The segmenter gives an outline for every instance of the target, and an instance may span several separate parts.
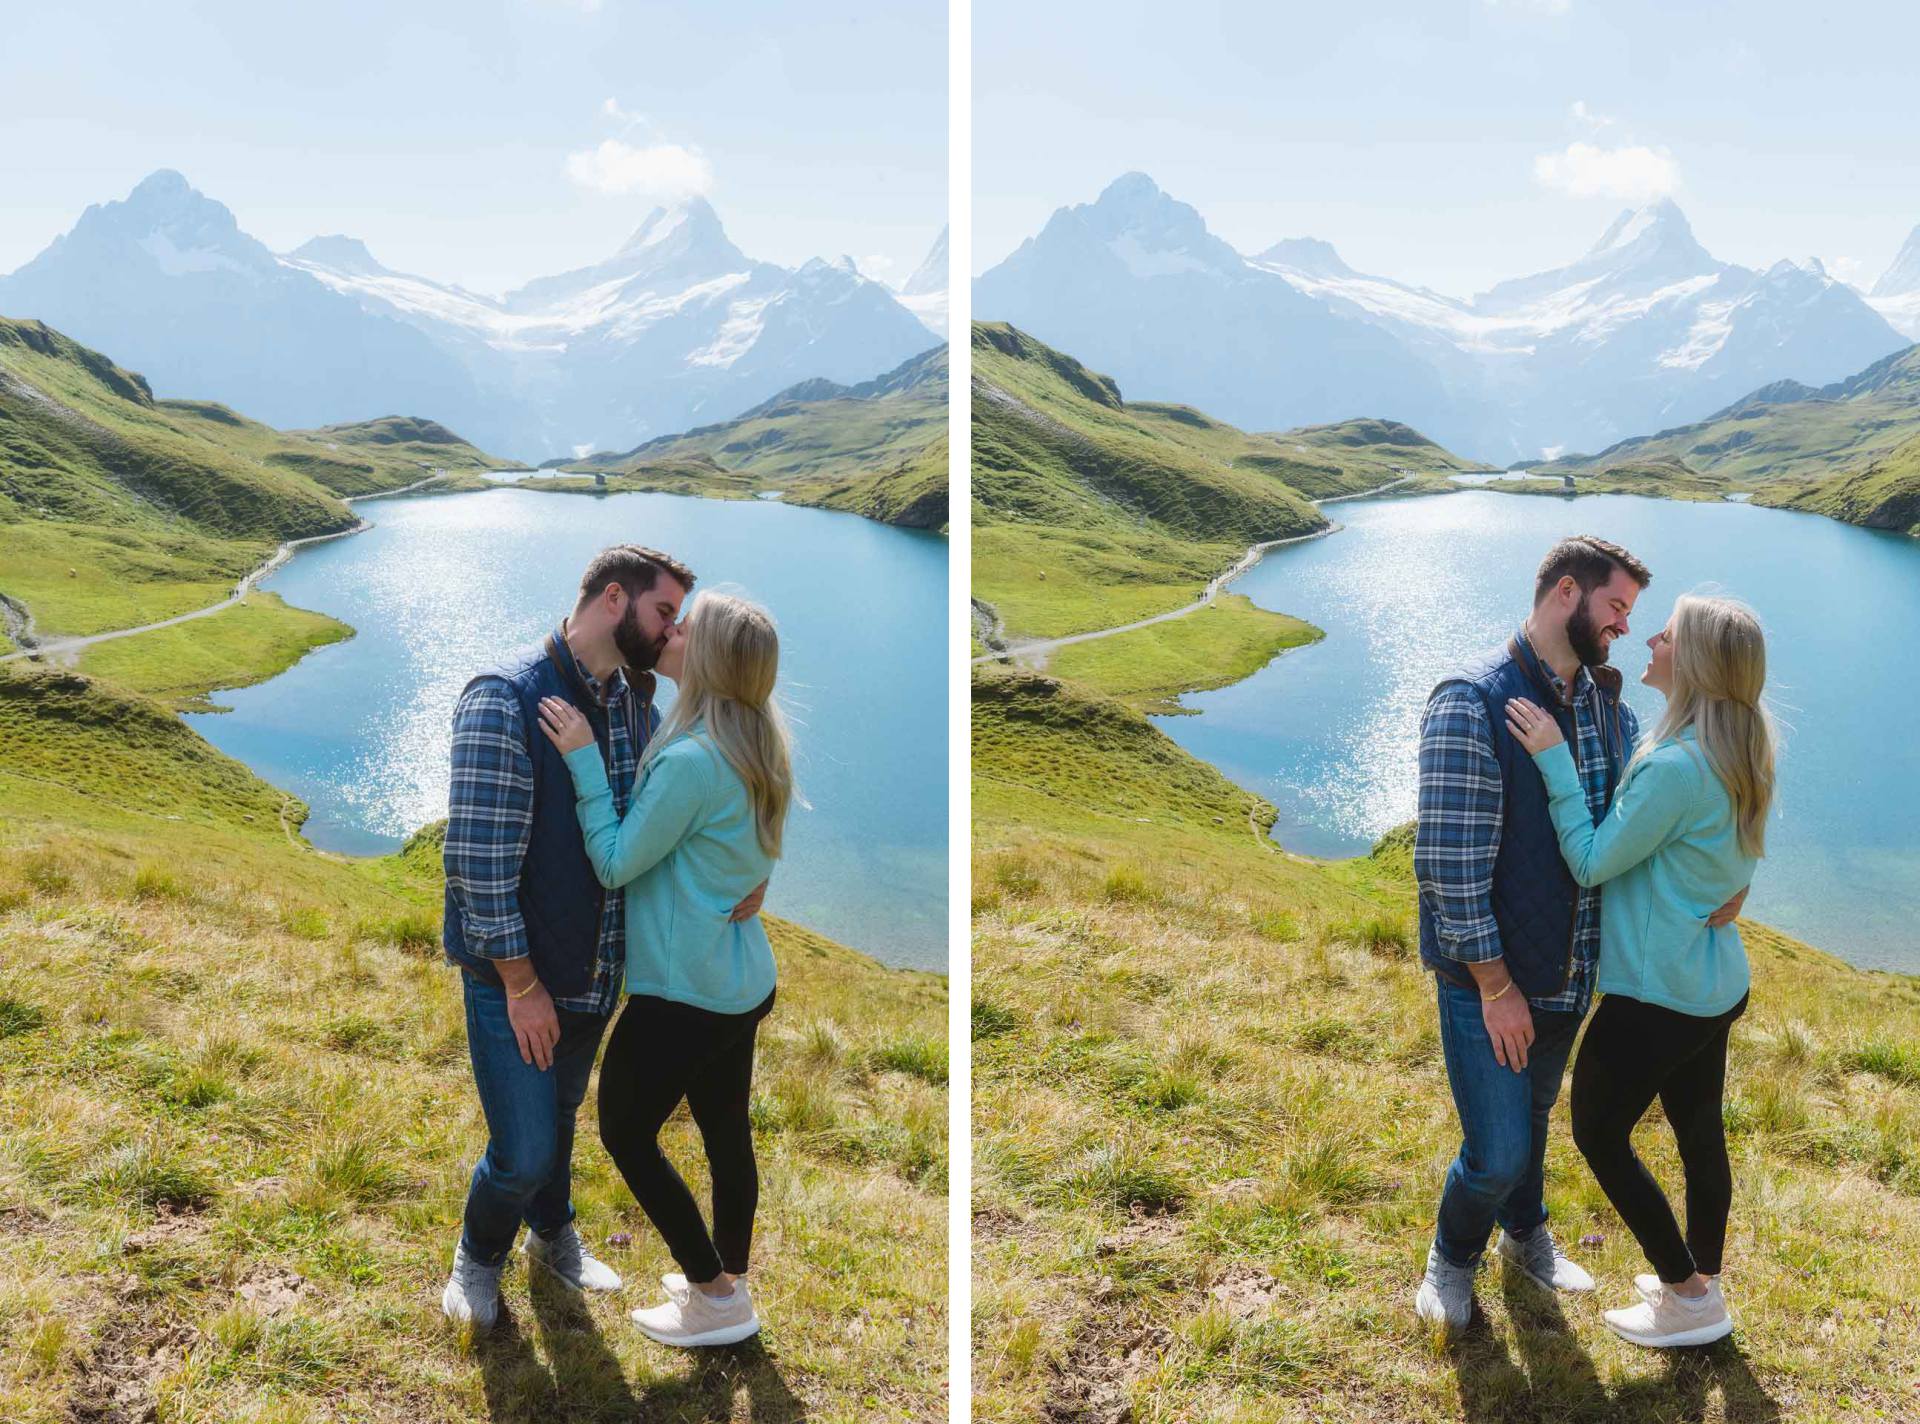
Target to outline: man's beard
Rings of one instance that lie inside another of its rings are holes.
[[[1591,667],[1605,665],[1609,659],[1609,648],[1600,635],[1600,631],[1583,601],[1569,617],[1566,628],[1569,644],[1581,664]]]
[[[649,638],[639,623],[636,603],[630,601],[622,618],[613,631],[614,640],[626,666],[632,672],[647,672],[655,667],[663,645],[663,640]]]

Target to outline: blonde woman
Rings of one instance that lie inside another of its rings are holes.
[[[1748,884],[1764,848],[1765,825],[1774,790],[1775,740],[1762,696],[1766,673],[1765,640],[1754,612],[1730,598],[1681,597],[1667,626],[1648,641],[1653,657],[1642,680],[1667,698],[1664,716],[1633,758],[1610,810],[1597,825],[1591,820],[1571,755],[1552,719],[1524,699],[1508,703],[1508,723],[1544,776],[1563,856],[1581,886],[1605,884],[1597,987],[1605,997],[1586,1029],[1573,1072],[1572,1135],[1597,1179],[1656,1270],[1637,1278],[1640,1300],[1604,1314],[1609,1327],[1630,1342],[1665,1348],[1709,1343],[1733,1329],[1718,1282],[1732,1188],[1721,1112],[1730,1028],[1748,1004],[1749,968],[1736,926],[1710,927],[1710,912]],[[1684,1236],[1660,1187],[1631,1147],[1630,1134],[1657,1096],[1675,1134],[1685,1173],[1687,1220]]]
[[[784,820],[793,795],[789,737],[773,695],[778,667],[778,635],[767,611],[743,599],[709,592],[671,632],[656,669],[679,684],[674,706],[646,749],[632,803],[620,820],[586,721],[571,704],[553,697],[541,702],[541,724],[572,772],[587,852],[600,883],[625,893],[626,1002],[600,1066],[600,1138],[682,1271],[664,1278],[666,1302],[631,1313],[641,1330],[662,1343],[688,1347],[733,1344],[759,1330],[745,1277],[759,1189],[748,1112],[756,1025],[773,1006],[776,974],[770,945],[760,918],[731,919],[732,906],[767,877],[780,852]],[[712,1180],[712,1232],[691,1193],[658,1145],[658,1132],[684,1098],[702,1137]]]

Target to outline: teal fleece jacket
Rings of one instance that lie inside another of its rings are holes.
[[[603,765],[595,747],[580,748],[566,756],[577,794],[577,811],[590,860],[601,883],[625,894],[626,988],[630,994],[662,997],[719,1013],[739,1013],[757,1007],[775,987],[776,971],[770,944],[759,915],[735,924],[729,917],[734,906],[770,875],[773,862],[760,846],[753,809],[744,782],[696,726],[661,749],[644,767],[624,820],[617,817]]]
[[[1548,789],[1551,814],[1569,870],[1582,886],[1603,885],[1597,989],[1706,1018],[1730,1010],[1749,989],[1749,964],[1736,926],[1711,928],[1707,917],[1750,882],[1757,861],[1740,849],[1731,799],[1688,730],[1662,743],[1631,769],[1603,820],[1591,820],[1572,755],[1563,743],[1534,756]]]

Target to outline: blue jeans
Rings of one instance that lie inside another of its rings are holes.
[[[546,1237],[572,1222],[571,1159],[578,1110],[584,1098],[608,1017],[557,1009],[560,1031],[551,1067],[544,1071],[523,1061],[508,1015],[506,991],[463,971],[467,1033],[473,1071],[491,1139],[473,1170],[465,1211],[462,1244],[468,1257],[488,1265],[502,1264],[513,1247],[521,1222]]]
[[[1550,1112],[1557,1097],[1582,1016],[1573,1013],[1533,1011],[1534,1037],[1525,1071],[1517,1073],[1496,1061],[1477,990],[1459,987],[1436,975],[1441,1044],[1463,1136],[1460,1152],[1447,1174],[1440,1202],[1434,1244],[1445,1259],[1462,1267],[1479,1261],[1496,1222],[1515,1238],[1525,1237],[1545,1221],[1544,1166]]]

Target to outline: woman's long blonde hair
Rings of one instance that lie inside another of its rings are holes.
[[[1732,598],[1690,594],[1677,600],[1672,625],[1672,682],[1664,713],[1652,735],[1642,739],[1633,760],[1637,762],[1660,744],[1693,727],[1700,753],[1730,795],[1741,851],[1757,858],[1765,854],[1765,827],[1775,790],[1776,737],[1774,716],[1762,697],[1766,676],[1766,647],[1761,623],[1752,608]]]
[[[780,648],[775,623],[765,607],[728,594],[708,591],[697,600],[683,623],[686,648],[675,700],[664,723],[649,743],[641,764],[701,721],[715,748],[743,780],[754,809],[759,843],[769,857],[780,857],[784,820],[794,797],[790,733],[774,695]]]

